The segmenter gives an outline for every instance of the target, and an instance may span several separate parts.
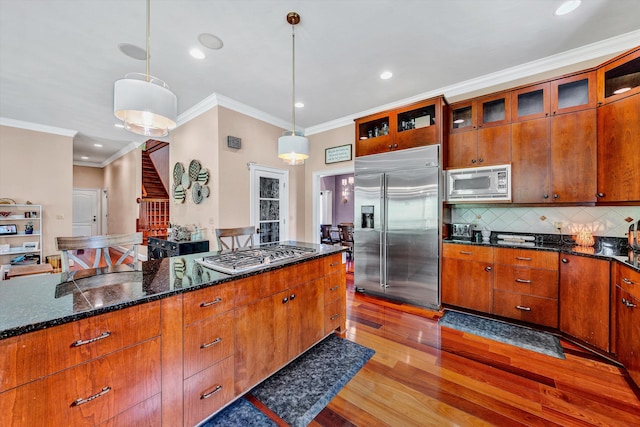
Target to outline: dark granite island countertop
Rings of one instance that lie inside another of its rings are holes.
[[[296,242],[281,242],[285,244],[313,248],[315,252],[307,256],[275,264],[240,274],[229,275],[202,266],[195,261],[220,252],[208,252],[142,262],[142,271],[134,271],[127,267],[116,267],[86,270],[75,273],[70,281],[64,273],[36,276],[26,276],[0,282],[0,340],[10,337],[62,324],[183,293],[236,280],[345,251],[344,247]]]

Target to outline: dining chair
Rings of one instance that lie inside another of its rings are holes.
[[[342,223],[338,225],[340,237],[340,244],[349,248],[348,252],[347,252],[349,259],[353,259],[353,248],[354,244],[353,235],[353,224]]]
[[[253,235],[256,231],[254,227],[250,226],[245,227],[229,228],[219,228],[215,229],[215,233],[217,240],[219,250],[233,250],[241,248],[252,247],[253,245]],[[227,238],[227,241],[223,240]]]
[[[330,224],[322,224],[321,226],[320,224],[321,237],[320,242],[323,244],[327,244],[332,245],[336,243],[339,243],[340,239],[336,239],[332,234],[332,225]]]
[[[62,272],[70,272],[70,260],[72,260],[84,269],[98,268],[103,258],[107,266],[118,265],[123,264],[125,260],[130,256],[133,260],[133,264],[126,264],[130,266],[135,270],[140,270],[140,264],[138,261],[138,246],[143,242],[143,236],[142,232],[127,234],[121,234],[90,236],[66,237],[56,237],[57,249],[61,251],[62,268]],[[85,249],[95,249],[95,254],[92,266],[90,266],[73,251],[84,250]],[[122,255],[114,262],[112,261],[109,248],[122,252]]]

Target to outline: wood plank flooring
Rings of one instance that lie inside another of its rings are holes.
[[[348,290],[346,338],[376,350],[375,355],[312,422],[310,426],[486,426],[640,426],[640,390],[632,385],[626,373],[610,362],[563,340],[562,344],[567,360],[558,359],[439,326],[437,320],[442,314],[404,304],[387,301],[353,292],[353,276],[350,272],[347,276]]]

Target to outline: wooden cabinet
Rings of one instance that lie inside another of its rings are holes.
[[[445,102],[444,97],[440,96],[396,109],[356,119],[356,156],[360,156],[441,143],[442,139],[442,113]]]
[[[555,328],[558,326],[558,254],[554,252],[545,252],[532,250],[503,248],[495,248],[494,256],[493,313],[497,315]]]
[[[444,243],[443,248],[441,298],[443,304],[453,305],[483,312],[491,313],[492,305],[493,263],[493,248],[470,245],[452,244]]]
[[[286,303],[287,311],[287,337],[286,339],[288,347],[287,360],[293,359],[317,342],[324,336],[324,278],[322,277],[289,289],[288,303]]]
[[[582,73],[557,79],[550,82],[550,90],[551,94],[550,101],[550,111],[552,116],[555,115],[569,113],[594,108],[597,106],[596,75],[596,71],[589,71]]]
[[[606,104],[611,102],[615,102],[626,97],[640,94],[640,47],[635,48],[601,65],[597,71],[597,96],[599,104]]]
[[[565,254],[561,255],[560,272],[560,330],[602,350],[609,351],[610,293],[610,262],[606,260]]]
[[[597,194],[599,202],[640,202],[640,139],[640,94],[635,94],[605,104],[597,109],[598,130],[597,157]]]
[[[234,357],[228,357],[197,374],[190,377],[184,381],[184,425],[188,427],[193,426],[205,419],[231,401],[235,397],[234,388]]]
[[[550,172],[550,150],[551,144],[549,122],[548,118],[541,118],[533,120],[523,121],[512,124],[512,203],[549,203],[549,191],[551,179]]]
[[[636,384],[640,385],[640,273],[620,264],[616,264],[616,269],[614,273],[615,292],[613,297],[612,308],[615,314],[616,335],[615,333],[616,351],[619,360],[625,367]]]
[[[512,100],[512,109],[511,118],[512,122],[516,122],[541,118],[549,116],[550,108],[550,85],[548,81],[540,84],[524,87],[511,92]]]
[[[451,125],[448,140],[447,161],[446,168],[458,168],[507,164],[511,162],[510,92],[504,92],[453,105],[451,107],[450,121]]]
[[[0,425],[33,425],[56,426],[63,425],[92,426],[119,416],[123,420],[151,421],[159,418],[159,408],[156,402],[161,390],[160,331],[159,302],[146,304],[15,337],[0,341],[0,365],[3,373],[0,397]]]

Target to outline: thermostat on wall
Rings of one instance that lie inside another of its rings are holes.
[[[241,138],[236,137],[232,136],[229,135],[227,138],[228,147],[231,148],[240,149],[241,147]]]

